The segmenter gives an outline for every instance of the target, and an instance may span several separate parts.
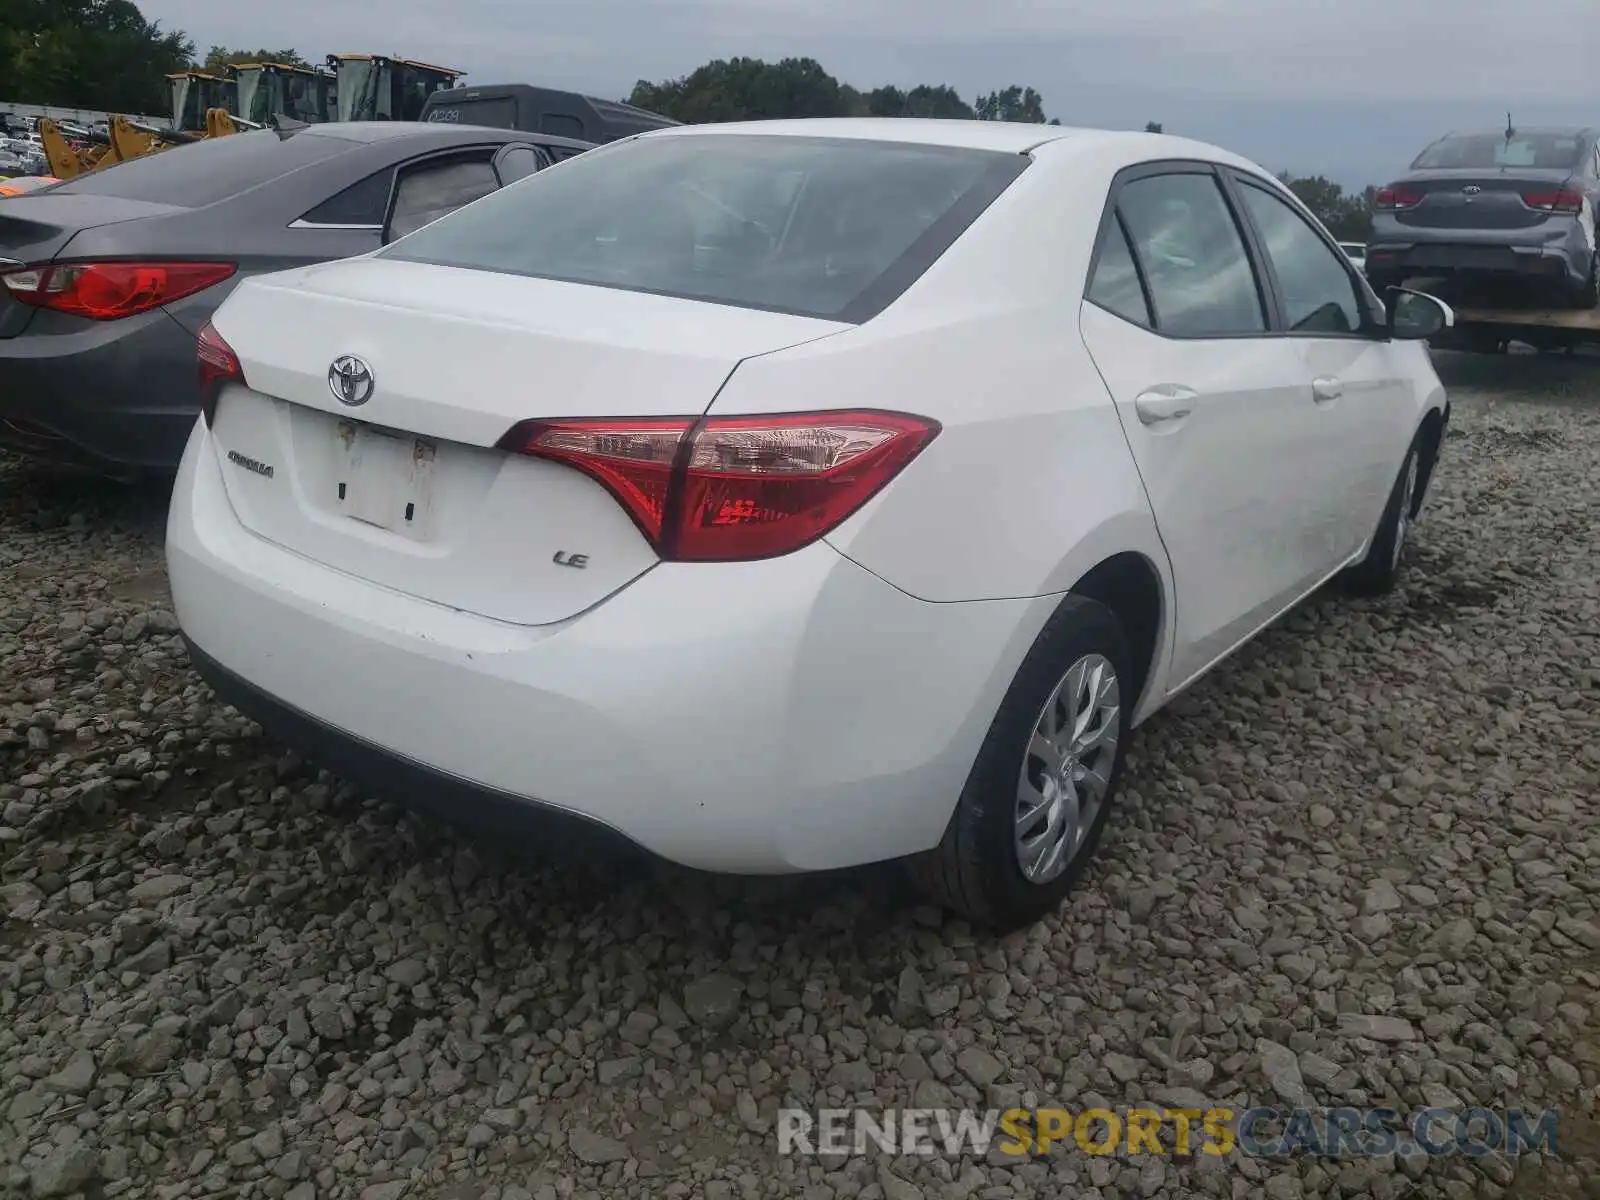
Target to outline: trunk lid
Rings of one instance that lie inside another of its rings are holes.
[[[46,263],[59,257],[76,235],[86,229],[183,211],[168,205],[96,195],[50,194],[33,196],[25,194],[0,201],[0,259],[31,266]],[[0,339],[21,333],[36,309],[13,300],[5,288],[0,286]]]
[[[1503,170],[1476,168],[1414,171],[1394,185],[1422,193],[1422,202],[1414,207],[1395,211],[1392,215],[1401,226],[1434,229],[1487,230],[1513,230],[1536,227],[1554,214],[1528,207],[1522,198],[1524,192],[1552,192],[1568,184],[1572,174],[1564,169],[1510,168]]]
[[[496,450],[494,445],[516,422],[533,417],[694,416],[704,412],[737,362],[850,328],[839,323],[616,290],[368,257],[245,280],[217,313],[215,326],[237,354],[250,386],[229,385],[219,400],[212,431],[229,498],[241,522],[258,535],[321,563],[407,594],[513,624],[544,624],[570,618],[626,585],[658,560],[651,545],[604,487],[573,468]],[[334,397],[329,370],[343,356],[359,357],[371,373],[371,398],[352,408]]]

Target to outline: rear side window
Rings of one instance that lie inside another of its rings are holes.
[[[1135,264],[1120,219],[1112,216],[1087,295],[1088,299],[1124,319],[1148,327],[1153,323]]]
[[[390,167],[379,171],[347,187],[305,214],[300,220],[306,224],[328,226],[359,226],[376,228],[382,225],[394,178],[394,168]]]
[[[180,146],[135,159],[67,181],[56,189],[59,194],[99,195],[192,208],[198,208],[225,200],[293,171],[354,149],[357,144],[340,138],[306,132],[282,138],[270,130],[241,133]]]
[[[387,257],[609,287],[852,322],[865,321],[909,287],[1028,164],[1023,155],[956,147],[760,134],[687,134],[620,142],[585,152],[557,171],[541,172],[380,252]]]
[[[1174,173],[1137,178],[1119,189],[1117,204],[1148,284],[1158,330],[1174,336],[1191,337],[1243,335],[1263,332],[1267,326],[1261,295],[1241,234],[1216,179],[1208,173]]]

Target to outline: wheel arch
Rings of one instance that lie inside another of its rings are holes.
[[[1114,613],[1123,627],[1133,658],[1134,677],[1130,691],[1138,699],[1133,712],[1142,713],[1148,705],[1148,691],[1159,674],[1157,667],[1169,638],[1170,624],[1170,603],[1161,571],[1145,554],[1135,551],[1121,551],[1102,560],[1082,575],[1073,585],[1067,595],[1091,599],[1104,605]]]
[[[1413,519],[1419,516],[1438,460],[1441,453],[1448,420],[1448,402],[1441,406],[1430,407],[1424,416],[1416,436],[1420,459],[1418,481],[1412,503],[1412,511],[1409,515]]]

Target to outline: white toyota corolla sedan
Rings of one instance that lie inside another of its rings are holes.
[[[1337,575],[1367,592],[1390,588],[1441,446],[1449,406],[1422,340],[1452,320],[1448,308],[1417,292],[1375,296],[1327,232],[1271,174],[1225,151],[1174,137],[967,121],[836,120],[672,128],[597,149],[529,177],[364,257],[245,280],[198,341],[206,403],[176,480],[167,547],[173,598],[197,668],[223,699],[374,791],[462,814],[533,814],[615,835],[682,865],[737,874],[805,871],[907,857],[937,900],[985,922],[1013,927],[1056,907],[1095,846],[1112,804],[1130,730],[1295,603]]]

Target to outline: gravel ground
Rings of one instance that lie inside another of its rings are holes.
[[[754,883],[530,862],[363,797],[270,744],[191,676],[168,604],[160,556],[164,496],[0,461],[0,1188],[24,1195],[583,1199],[632,1196],[894,1200],[1022,1196],[1600,1196],[1600,531],[1600,362],[1441,358],[1458,414],[1403,590],[1379,602],[1316,598],[1142,730],[1101,858],[1061,917],[997,942],[905,900],[892,870]],[[777,1108],[1141,1103],[1559,1107],[1561,1157],[1261,1161],[1055,1152],[1049,1159],[780,1159],[772,1123]]]

